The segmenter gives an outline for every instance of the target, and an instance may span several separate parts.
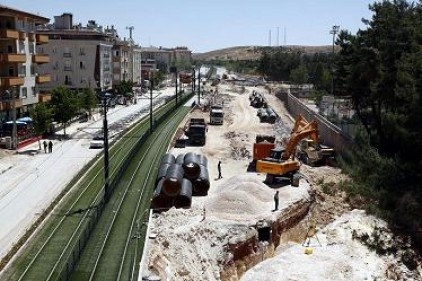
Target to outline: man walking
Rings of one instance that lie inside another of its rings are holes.
[[[279,202],[279,191],[275,191],[277,192],[274,194],[274,201],[275,207],[273,211],[274,211],[278,210]]]
[[[47,143],[45,139],[43,142],[43,145],[45,153],[47,153]]]
[[[49,152],[50,153],[52,153],[53,145],[52,141],[50,140],[48,144]]]
[[[219,161],[218,164],[218,179],[221,179],[222,178],[221,171],[221,161]]]

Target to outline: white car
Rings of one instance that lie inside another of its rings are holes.
[[[89,149],[90,148],[99,149],[99,148],[103,148],[104,146],[104,137],[102,136],[96,136],[91,140],[90,145]]]

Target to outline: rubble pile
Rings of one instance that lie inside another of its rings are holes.
[[[250,159],[251,157],[250,151],[245,147],[250,143],[248,134],[230,131],[225,134],[225,138],[229,139],[230,141],[230,158],[237,160],[244,159]]]

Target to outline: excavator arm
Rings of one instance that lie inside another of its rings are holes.
[[[285,147],[285,151],[283,153],[281,159],[285,160],[289,159],[294,152],[299,141],[304,138],[310,138],[315,141],[319,140],[318,139],[318,133],[317,124],[315,120],[310,123],[308,123],[300,114],[296,121],[289,140]]]
[[[318,140],[318,132],[317,125],[316,121],[311,122],[307,122],[301,115],[296,120],[295,124],[292,130],[290,138],[286,145],[284,150],[279,159],[275,159],[267,158],[257,161],[257,165],[256,168],[257,172],[267,173],[266,182],[271,184],[276,176],[285,176],[287,175],[291,177],[292,184],[298,185],[298,180],[294,180],[296,172],[300,169],[300,164],[298,160],[294,159],[290,159],[294,153],[297,145],[301,139],[306,138],[310,138],[316,141]]]

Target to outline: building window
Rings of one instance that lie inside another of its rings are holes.
[[[72,85],[71,77],[67,75],[65,77],[65,85]]]
[[[80,55],[83,56],[86,54],[85,51],[86,50],[82,47],[81,49],[80,47]]]
[[[35,48],[33,43],[29,44],[29,52],[30,54],[34,54],[34,50]]]
[[[31,87],[32,95],[35,97],[37,95],[35,87]]]
[[[23,64],[19,66],[18,75],[20,77],[25,77],[26,75],[26,66]]]
[[[63,57],[72,57],[71,51],[70,51],[69,47],[66,47],[64,50]]]
[[[71,71],[72,69],[71,65],[71,61],[70,60],[66,60],[65,62],[64,69],[66,71]]]
[[[85,61],[80,61],[80,69],[86,69],[86,65]]]
[[[22,98],[27,98],[27,88],[25,87],[20,88],[22,89]]]

